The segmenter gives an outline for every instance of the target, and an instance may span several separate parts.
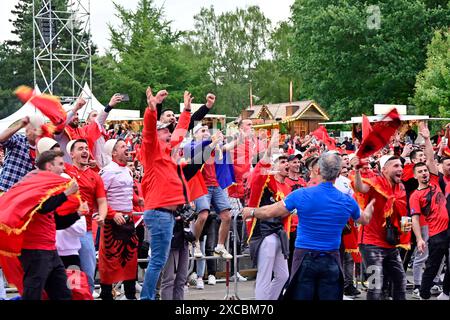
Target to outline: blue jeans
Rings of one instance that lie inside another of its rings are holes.
[[[96,267],[96,252],[93,239],[92,231],[88,231],[84,236],[80,238],[81,246],[79,253],[80,262],[81,266],[81,270],[86,273],[88,280],[89,285],[91,292],[94,292],[95,284],[94,280]]]
[[[304,257],[301,265],[297,273],[297,277],[291,280],[294,282],[295,289],[292,298],[294,300],[342,300],[342,290],[341,271],[335,258],[329,254],[321,253],[307,253]]]
[[[149,262],[144,278],[141,295],[141,300],[154,300],[156,287],[160,274],[166,263],[169,255],[171,242],[175,220],[171,213],[154,210],[148,210],[144,212],[144,220],[150,235],[151,256]]]

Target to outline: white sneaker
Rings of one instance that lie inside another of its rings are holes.
[[[232,259],[233,257],[225,248],[223,244],[221,245],[217,245],[214,250],[214,254],[220,256],[225,259]]]
[[[196,288],[200,290],[203,290],[204,288],[204,283],[203,279],[199,277],[200,278],[197,278],[196,284]]]
[[[240,273],[238,271],[236,274],[237,277],[237,281],[240,282],[246,282],[247,280],[247,278],[242,276],[243,275],[238,274]],[[230,279],[230,281],[234,281],[235,279],[235,275],[233,275]]]
[[[431,289],[430,291],[431,295],[440,295],[438,294],[442,293],[442,288],[437,285],[434,285]]]
[[[449,295],[446,295],[443,291],[437,298],[437,300],[440,300],[445,301],[443,300],[447,301],[450,300],[450,299]]]
[[[209,275],[208,278],[208,285],[215,285],[216,283],[216,277],[213,275]]]
[[[204,258],[204,256],[201,250],[199,242],[196,242],[194,249],[194,258]]]
[[[420,301],[420,293],[418,288],[417,288],[413,290],[411,297],[415,299],[419,299]]]
[[[136,292],[137,293],[141,293],[142,289],[142,287],[136,280],[136,286],[135,284]]]
[[[94,299],[99,299],[100,297],[100,291],[98,291],[98,292],[94,290],[93,294],[92,295]]]
[[[196,286],[197,282],[197,275],[195,272],[191,274],[188,279],[188,282],[190,286]]]
[[[349,296],[343,295],[343,300],[348,301],[346,300],[350,300],[353,301],[354,299],[353,298]]]

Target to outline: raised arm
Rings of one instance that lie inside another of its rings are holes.
[[[215,102],[216,96],[211,93],[209,93],[206,98],[206,104],[202,106],[194,113],[192,115],[189,126],[188,130],[189,130],[193,129],[196,124],[196,122],[202,121],[204,118],[212,108]]]
[[[18,122],[18,123],[11,127],[7,129],[0,133],[0,143],[4,143],[7,141],[16,133],[21,129],[27,126],[30,121],[28,117],[25,117]]]
[[[434,152],[430,137],[430,133],[427,124],[424,122],[420,122],[419,125],[419,134],[424,138],[425,144],[425,148],[424,153],[426,157],[426,162],[428,169],[431,174],[438,175],[438,170],[435,159],[434,158]]]
[[[118,94],[114,94],[111,98],[108,104],[105,108],[104,110],[100,111],[100,112],[96,120],[97,121],[99,125],[103,127],[105,123],[110,111],[119,103],[122,102],[122,95]]]
[[[360,161],[360,159],[356,156],[351,160],[350,164],[355,168],[355,190],[356,192],[365,193],[369,192],[370,188],[369,186],[364,183],[363,183],[359,168],[358,168]]]
[[[147,98],[147,102],[148,106],[145,111],[144,118],[144,122],[142,134],[142,141],[141,152],[144,156],[143,159],[147,168],[151,163],[152,156],[155,154],[154,149],[157,143],[157,128],[156,130],[157,122],[156,99],[153,95],[150,87],[148,87],[146,92]]]
[[[177,125],[172,135],[171,142],[172,149],[173,148],[180,144],[183,140],[188,130],[190,122],[191,116],[191,105],[193,98],[189,92],[185,90],[184,97],[184,103],[185,107],[183,112],[181,114]]]

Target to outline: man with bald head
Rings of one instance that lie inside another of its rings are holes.
[[[401,218],[407,215],[406,198],[405,188],[401,182],[403,169],[400,157],[385,155],[380,158],[381,174],[369,179],[362,179],[360,171],[360,159],[355,156],[350,163],[355,167],[355,191],[369,194],[369,200],[376,199],[374,210],[373,219],[367,226],[363,226],[361,230],[360,249],[364,262],[367,267],[367,272],[369,279],[369,287],[367,295],[367,300],[380,300],[382,295],[383,276],[387,275],[392,281],[394,288],[393,296],[394,300],[405,300],[406,286],[406,277],[398,246],[409,246],[409,239],[406,234],[411,231],[411,224],[406,225],[405,228],[401,228]]]

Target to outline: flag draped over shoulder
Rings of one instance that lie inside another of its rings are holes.
[[[35,170],[29,173],[9,190],[0,197],[0,254],[11,256],[15,256],[19,255],[22,247],[23,234],[34,215],[45,201],[52,196],[63,192],[71,181],[53,173],[46,171]],[[60,215],[66,215],[70,213],[76,212],[80,205],[80,198],[78,194],[69,197],[69,201],[67,201],[60,207],[58,211]]]
[[[36,170],[29,173],[9,190],[0,197],[0,264],[8,282],[16,287],[21,295],[23,291],[23,270],[18,257],[21,253],[24,234],[34,215],[45,201],[52,196],[63,192],[71,181],[53,173],[46,171],[40,171]],[[61,215],[66,215],[75,212],[79,208],[81,201],[79,194],[69,196],[68,201],[58,208],[57,214]]]
[[[394,134],[399,127],[401,123],[400,117],[396,109],[392,109],[382,120],[383,121],[378,122],[373,125],[372,130],[362,142],[360,147],[357,152],[357,156],[361,159],[366,158],[373,154],[388,144],[390,139]]]
[[[33,89],[29,87],[25,86],[21,86],[16,89],[15,93],[19,100],[24,103],[29,102],[35,106],[39,110],[50,120],[55,127],[53,130],[47,126],[47,129],[44,128],[44,131],[60,131],[64,128],[67,117],[67,115],[61,104],[59,99],[57,97],[45,94],[36,95]]]
[[[362,181],[374,189],[374,190],[387,200],[383,208],[384,218],[390,218],[392,224],[397,230],[400,235],[399,244],[396,246],[409,250],[410,248],[411,232],[404,233],[400,231],[401,229],[401,218],[408,215],[406,204],[406,194],[402,184],[396,184],[392,187],[389,181],[382,176],[378,176],[368,179],[363,178]]]
[[[285,185],[284,190],[279,188],[280,184],[278,184],[274,176],[275,175],[269,175],[270,164],[264,164],[260,161],[253,171],[250,183],[250,194],[248,204],[249,207],[255,208],[259,207],[266,187],[271,194],[272,194],[275,201],[281,201],[291,192],[291,188],[287,185]],[[254,217],[246,221],[246,226],[248,234],[248,238],[247,242],[250,242],[258,219]],[[288,236],[290,235],[292,215],[288,215],[282,219],[283,228]]]
[[[334,150],[336,149],[335,140],[330,137],[325,127],[323,126],[319,126],[316,130],[312,132],[312,135],[316,137],[319,140],[323,142],[327,146],[328,150]]]

